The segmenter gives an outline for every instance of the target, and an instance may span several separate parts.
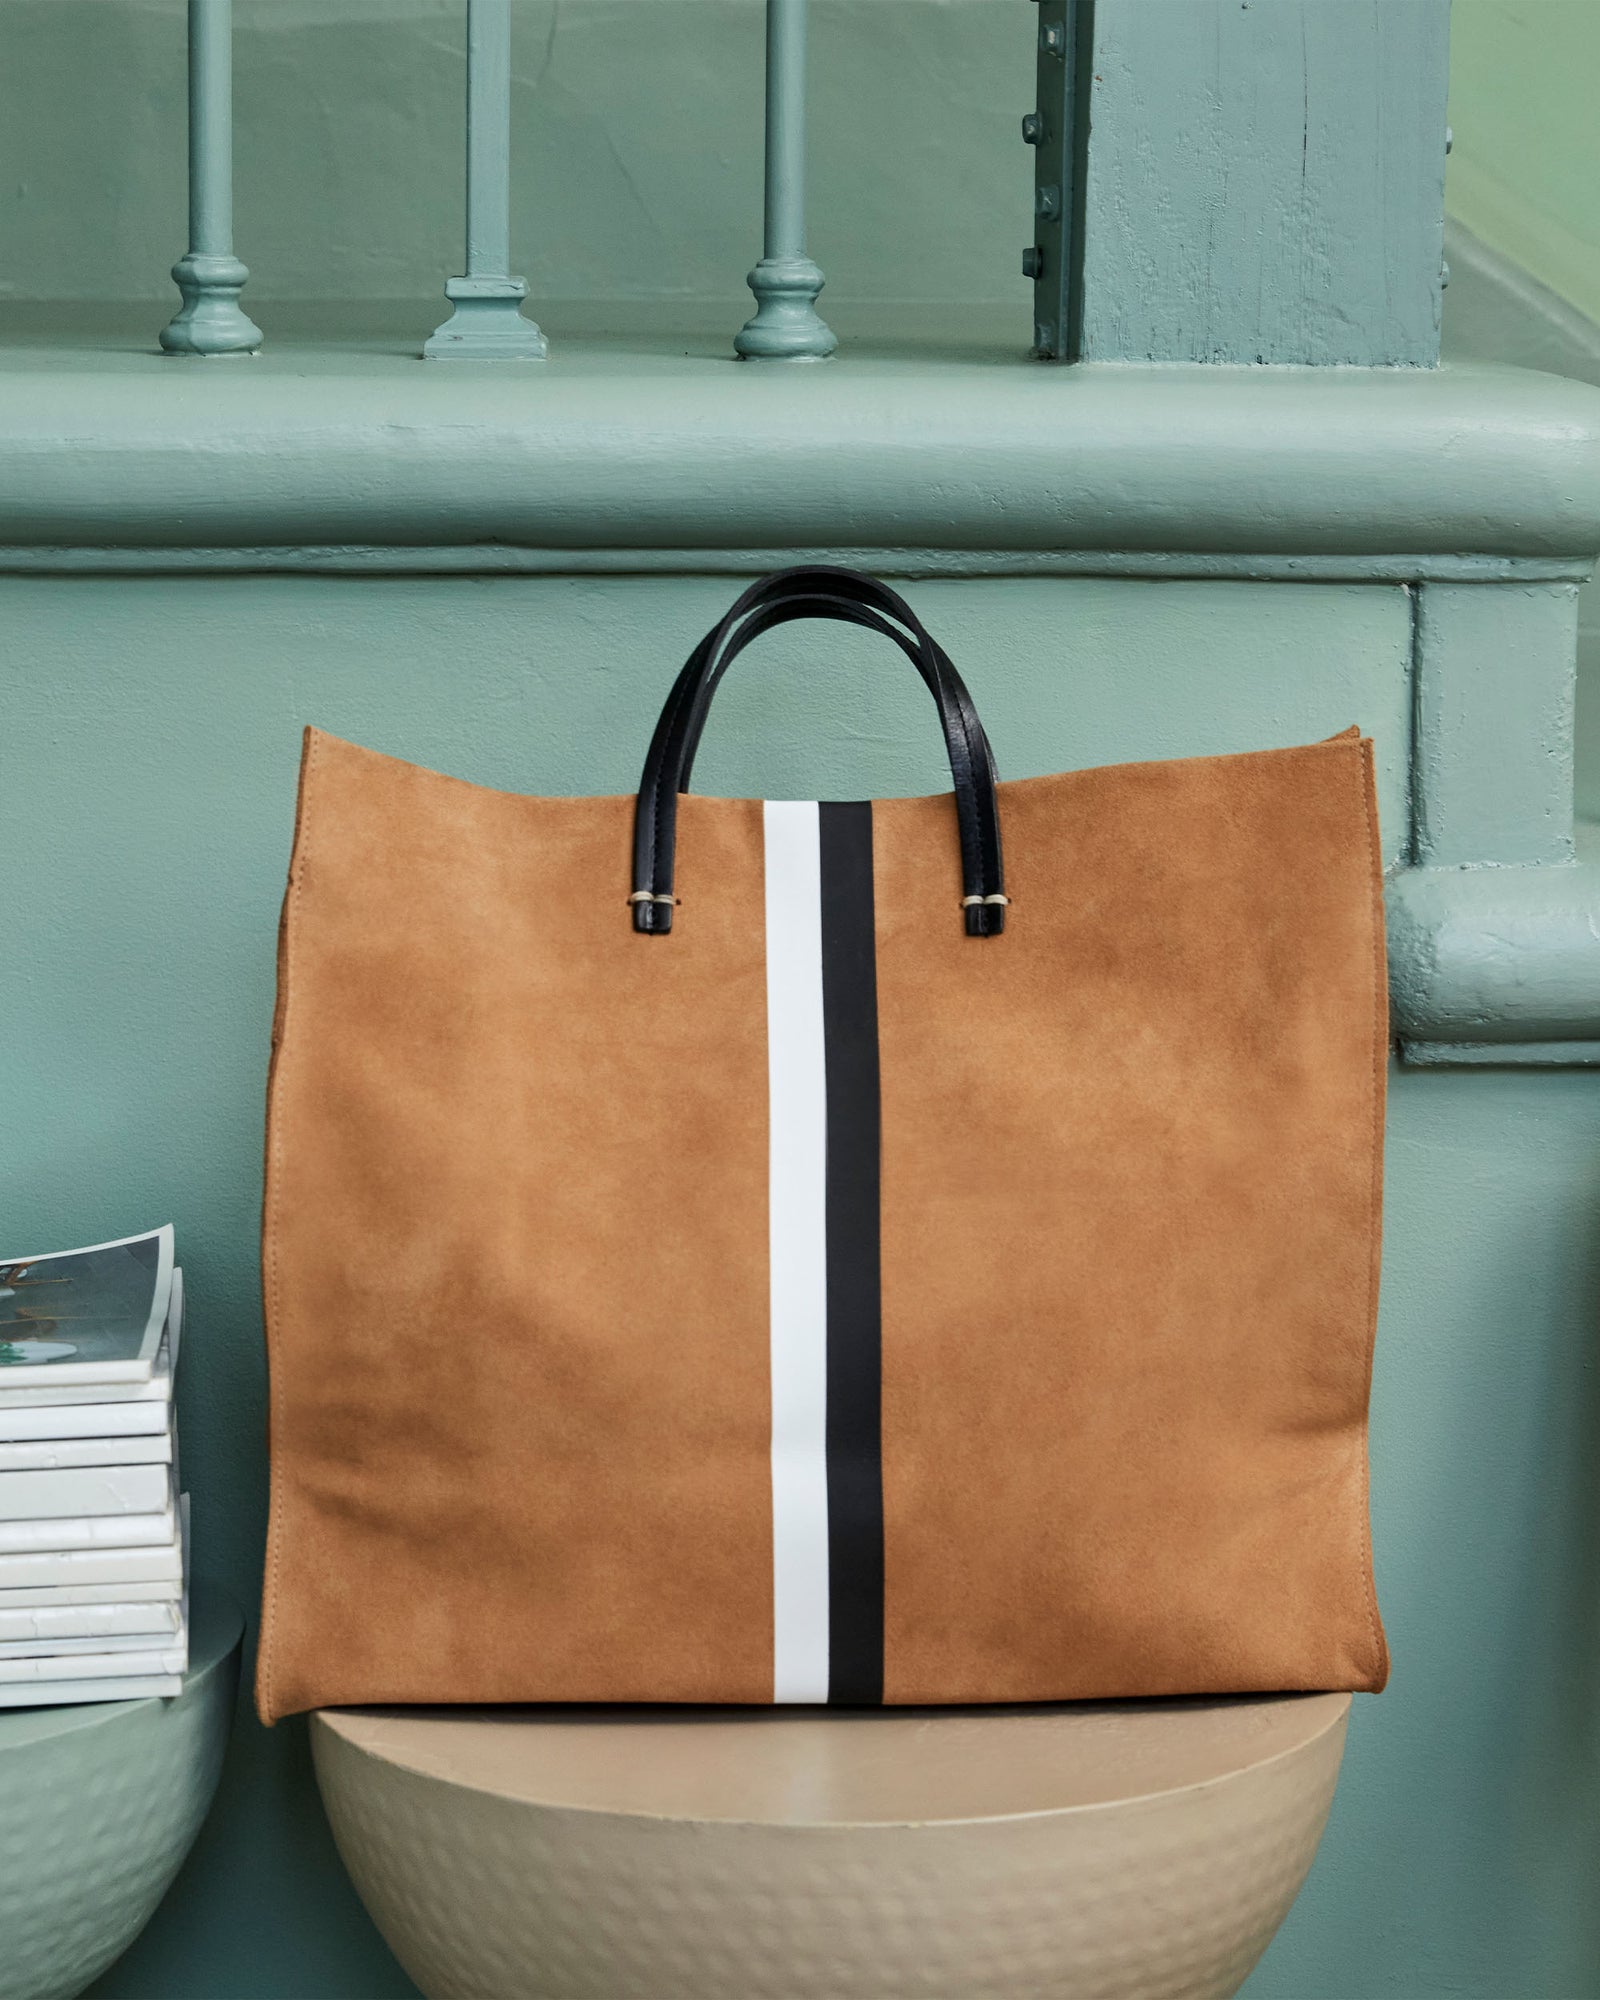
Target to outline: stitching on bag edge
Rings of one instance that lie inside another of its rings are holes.
[[[1374,805],[1373,757],[1370,740],[1358,738],[1356,768],[1367,832],[1368,904],[1374,971],[1373,1045],[1369,1071],[1371,1095],[1372,1157],[1368,1200],[1369,1268],[1362,1439],[1361,1544],[1369,1634],[1373,1644],[1373,1671],[1388,1674],[1388,1650],[1381,1631],[1376,1595],[1371,1518],[1370,1410],[1381,1266],[1383,1139],[1382,1105],[1385,1091],[1380,1082],[1388,1045],[1387,972],[1382,910],[1382,858]]]
[[[274,1447],[279,1435],[280,1370],[275,1364],[274,1341],[268,1341],[269,1496],[269,1542],[266,1567],[267,1581],[259,1643],[261,1690],[269,1718],[275,1722],[275,1649],[282,1535],[281,1452]],[[275,1066],[287,1052],[294,986],[293,971],[297,911],[306,863],[309,859],[311,779],[322,739],[319,732],[309,730],[300,782],[299,819],[292,855],[283,959],[283,1013]],[[279,1161],[282,1120],[277,1114],[277,1089],[269,1109],[267,1161],[268,1187],[267,1229],[269,1249],[266,1294],[266,1326],[275,1329],[279,1322]],[[282,1086],[281,1074],[274,1074],[274,1084]]]

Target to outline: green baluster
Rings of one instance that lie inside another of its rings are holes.
[[[264,337],[238,302],[249,271],[233,252],[232,125],[232,0],[188,0],[189,179],[189,249],[171,271],[184,303],[160,336],[160,344],[168,353],[209,357],[254,354]]]
[[[759,308],[734,339],[740,357],[808,361],[826,358],[837,347],[837,337],[816,311],[814,302],[824,283],[822,270],[805,253],[805,196],[806,0],[767,0],[765,200],[763,256],[747,279]]]
[[[519,307],[528,290],[525,280],[509,275],[510,127],[510,0],[468,0],[466,219],[466,273],[447,281],[444,289],[455,310],[423,346],[425,358],[507,359],[544,358],[548,343],[538,325],[523,316]]]

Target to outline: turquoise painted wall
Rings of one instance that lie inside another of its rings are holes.
[[[1450,112],[1455,141],[1446,180],[1449,211],[1485,242],[1596,321],[1600,321],[1600,130],[1594,115],[1595,82],[1600,76],[1600,8],[1591,0],[1452,0]]]
[[[1600,122],[1594,115],[1594,89],[1600,74],[1600,6],[1593,0],[1453,0],[1449,108],[1455,140],[1446,177],[1446,202],[1453,222],[1471,234],[1450,244],[1452,281],[1443,301],[1445,357],[1484,359],[1600,379]],[[1600,821],[1600,592],[1585,592],[1580,643],[1578,723],[1578,801],[1585,818]]]
[[[515,0],[513,260],[543,298],[743,298],[743,274],[759,243],[761,0]],[[432,301],[460,254],[462,0],[236,0],[238,241],[256,301]],[[1031,14],[1019,0],[812,0],[813,245],[836,293],[863,299],[1012,304],[1026,335],[1029,297],[1019,269],[1033,170],[1016,122],[1033,100]],[[166,301],[184,230],[183,0],[0,0],[0,120],[8,179],[0,215],[0,300]],[[1591,98],[1600,63],[1600,8],[1591,0],[1453,0],[1449,110],[1456,137],[1445,188],[1450,214],[1597,320],[1600,316],[1600,143]],[[78,110],[68,119],[41,80],[69,78]]]
[[[760,250],[763,39],[762,0],[516,0],[513,10],[513,260],[536,298],[716,298],[749,307],[743,277]],[[460,268],[464,0],[236,0],[237,248],[253,272],[249,300],[436,301],[444,275]],[[1014,0],[811,0],[812,246],[836,295],[874,299],[1012,302],[1025,341],[1031,305],[1019,263],[1031,209],[1032,160],[1017,127],[1033,100],[1032,8]],[[166,301],[184,234],[184,0],[0,0],[0,124],[8,163],[0,212],[0,298]],[[78,101],[71,119],[41,80],[71,78]]]

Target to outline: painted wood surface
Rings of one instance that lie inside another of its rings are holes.
[[[1080,132],[1082,305],[1073,354],[1098,361],[1433,365],[1438,357],[1449,0],[1092,0],[1086,132]]]
[[[16,346],[0,358],[0,377],[27,389],[0,399],[0,548],[250,549],[261,545],[408,551],[492,546],[490,566],[529,550],[582,567],[614,554],[847,547],[991,568],[1027,554],[1043,565],[1243,567],[1271,557],[1284,575],[1373,566],[1403,576],[1537,558],[1583,576],[1600,548],[1600,391],[1523,371],[1468,366],[1435,370],[1042,369],[1009,345],[959,348],[928,359],[885,353],[839,355],[826,371],[736,367],[716,323],[689,339],[569,340],[551,369],[504,372],[418,370],[409,355],[298,348],[217,380],[203,398],[182,394],[175,372],[139,354]]]

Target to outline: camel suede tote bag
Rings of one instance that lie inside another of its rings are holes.
[[[1381,1686],[1387,1670],[1368,1549],[1366,1423],[1378,1260],[1387,995],[1371,748],[1356,732],[1308,746],[997,782],[983,730],[950,659],[892,590],[849,570],[809,566],[757,582],[693,653],[666,699],[636,799],[501,794],[308,731],[281,941],[267,1148],[264,1272],[271,1373],[272,1498],[257,1698],[265,1719],[326,1704],[539,1702],[945,1704]],[[953,794],[841,804],[702,798],[687,787],[718,679],[750,639],[799,616],[849,620],[896,642],[930,692],[950,757]]]

